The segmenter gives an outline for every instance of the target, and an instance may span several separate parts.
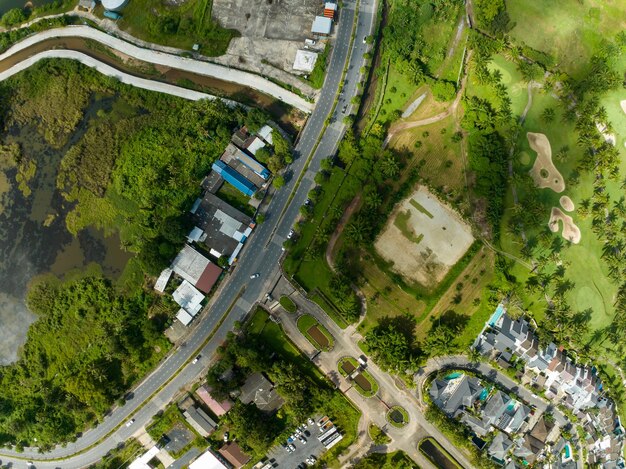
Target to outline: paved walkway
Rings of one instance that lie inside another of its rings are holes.
[[[48,39],[63,37],[77,37],[94,40],[136,59],[149,63],[187,71],[243,85],[269,95],[309,114],[316,105],[307,101],[303,98],[258,75],[219,65],[179,56],[151,49],[146,49],[120,39],[88,26],[80,25],[47,30],[30,36],[14,45],[0,56],[0,61],[16,53]]]
[[[125,73],[83,53],[70,50],[49,50],[34,55],[3,72],[0,72],[0,82],[5,80],[16,74],[21,72],[41,60],[55,58],[76,60],[106,76],[113,77],[124,83],[143,89],[164,93],[190,100],[212,99],[217,99],[215,96],[165,83],[141,78]],[[228,100],[223,100],[232,105],[238,104],[234,101]]]

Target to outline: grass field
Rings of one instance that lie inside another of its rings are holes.
[[[508,0],[506,4],[511,23],[516,25],[509,33],[517,43],[523,42],[535,49],[549,53],[564,71],[578,77],[584,73],[595,48],[605,39],[611,39],[624,28],[623,17],[623,3],[614,1],[596,0],[575,1],[571,0]]]
[[[295,313],[297,310],[297,305],[287,296],[281,296],[281,297],[279,301],[280,305],[287,311],[291,313]]]
[[[250,198],[242,193],[233,186],[227,182],[224,182],[216,195],[223,200],[245,214],[252,217],[255,213],[255,208],[248,204]]]
[[[398,150],[406,149],[412,153],[410,167],[418,166],[420,174],[429,186],[442,190],[449,194],[448,201],[462,205],[464,201],[465,175],[461,147],[461,142],[453,142],[453,136],[457,130],[454,116],[450,116],[434,124],[408,129],[398,133],[391,139],[390,146]],[[428,117],[432,115],[429,110],[420,106],[415,114],[421,116]]]
[[[225,53],[231,39],[239,35],[237,31],[223,28],[211,18],[212,0],[189,0],[179,5],[169,6],[159,0],[133,0],[124,8],[123,17],[118,24],[121,29],[126,30],[138,38],[146,41],[184,49],[191,50],[194,44],[199,44],[201,53],[210,56],[219,56]]]

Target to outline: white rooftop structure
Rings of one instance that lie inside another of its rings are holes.
[[[297,71],[312,72],[318,57],[317,53],[307,50],[297,50],[293,66],[293,69]]]
[[[214,454],[209,451],[207,451],[192,463],[189,465],[189,469],[228,469],[228,467],[219,460]]]
[[[129,469],[151,469],[151,466],[148,465],[148,462],[154,458],[157,454],[159,452],[159,448],[156,447],[158,446],[154,446],[141,456],[135,460],[129,465]]]
[[[260,138],[256,137],[255,137],[246,149],[249,152],[253,155],[256,155],[256,152],[261,148],[265,147],[265,143]]]
[[[171,266],[174,272],[181,276],[184,279],[195,285],[199,280],[210,261],[188,245],[185,245],[173,262]]]
[[[336,11],[337,9],[337,4],[332,2],[326,2],[325,5],[324,9],[327,10],[331,10]]]
[[[115,11],[119,11],[125,7],[129,0],[102,0],[102,4],[103,6],[106,10]]]
[[[188,281],[184,280],[178,288],[174,291],[173,296],[174,301],[192,316],[194,316],[201,310],[201,302],[204,300],[205,296],[192,285]]]
[[[313,23],[311,31],[315,34],[325,35],[329,35],[331,31],[332,25],[332,19],[321,16],[316,16]]]
[[[232,217],[221,210],[217,209],[215,213],[214,218],[218,219],[222,224],[220,228],[220,232],[240,242],[244,236],[244,232],[238,231],[242,224],[241,222]]]
[[[177,319],[185,326],[189,325],[189,324],[193,319],[193,317],[182,308],[180,308],[176,316]]]
[[[272,135],[273,133],[273,129],[272,127],[268,125],[264,125],[256,134],[266,142],[271,145],[273,144],[273,139]]]
[[[170,268],[165,268],[161,273],[155,284],[154,289],[159,292],[163,293],[171,276],[173,272],[174,271]]]
[[[192,230],[187,237],[188,242],[202,242],[206,239],[207,235],[204,233],[202,229],[196,226]]]

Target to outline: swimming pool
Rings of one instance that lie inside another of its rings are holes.
[[[455,379],[461,376],[463,374],[460,372],[453,372],[445,377],[446,380],[450,380]]]
[[[493,327],[497,322],[505,311],[504,306],[500,303],[494,313],[490,319],[488,323],[488,325]]]
[[[568,459],[571,457],[571,450],[569,445],[568,444],[564,446],[565,458]]]

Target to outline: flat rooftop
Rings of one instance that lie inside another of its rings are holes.
[[[207,192],[202,199],[200,205],[197,210],[195,216],[196,225],[202,229],[207,236],[203,243],[213,252],[219,253],[219,255],[230,256],[235,250],[240,242],[243,242],[251,230],[254,226],[252,219],[227,203],[222,200],[214,194]]]

